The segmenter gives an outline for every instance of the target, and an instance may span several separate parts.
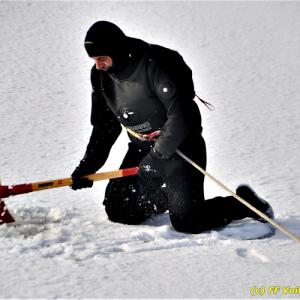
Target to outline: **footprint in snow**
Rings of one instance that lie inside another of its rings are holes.
[[[239,248],[235,250],[237,255],[242,258],[247,259],[254,259],[266,263],[266,262],[270,262],[270,259],[264,255],[258,252],[256,249]]]

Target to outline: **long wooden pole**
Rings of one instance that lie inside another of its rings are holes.
[[[273,220],[250,204],[227,187],[221,182],[202,168],[188,157],[179,150],[177,148],[176,153],[202,173],[213,181],[218,185],[225,190],[237,200],[264,219],[275,227],[282,232],[287,235],[294,240],[300,243],[300,238],[291,232],[289,231],[284,227]],[[138,139],[143,140],[143,136],[140,134],[128,128],[125,129],[130,133],[130,134]]]
[[[198,165],[179,150],[176,150],[177,154],[179,155],[185,160],[193,166],[202,173],[213,181],[218,185],[225,190],[232,196],[257,214],[275,227],[279,230],[287,235],[294,240],[300,243],[300,238],[291,232],[289,231],[284,227],[273,220],[250,204],[231,190],[221,182]]]

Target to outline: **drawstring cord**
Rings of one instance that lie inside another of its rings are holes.
[[[210,103],[206,101],[201,98],[196,94],[195,93],[195,97],[199,99],[198,100],[202,102],[208,109],[212,111],[215,110],[215,107]]]

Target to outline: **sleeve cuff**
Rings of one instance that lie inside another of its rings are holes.
[[[156,157],[155,158],[161,159],[165,159],[169,158],[165,156],[154,147],[153,147],[150,152],[152,156]]]

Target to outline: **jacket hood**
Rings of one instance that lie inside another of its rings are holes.
[[[87,32],[84,43],[85,48],[87,52],[90,57],[103,56],[110,56],[113,61],[113,69],[117,70],[121,68],[129,62],[128,38],[118,26],[110,22],[106,21],[98,21],[91,26]]]

